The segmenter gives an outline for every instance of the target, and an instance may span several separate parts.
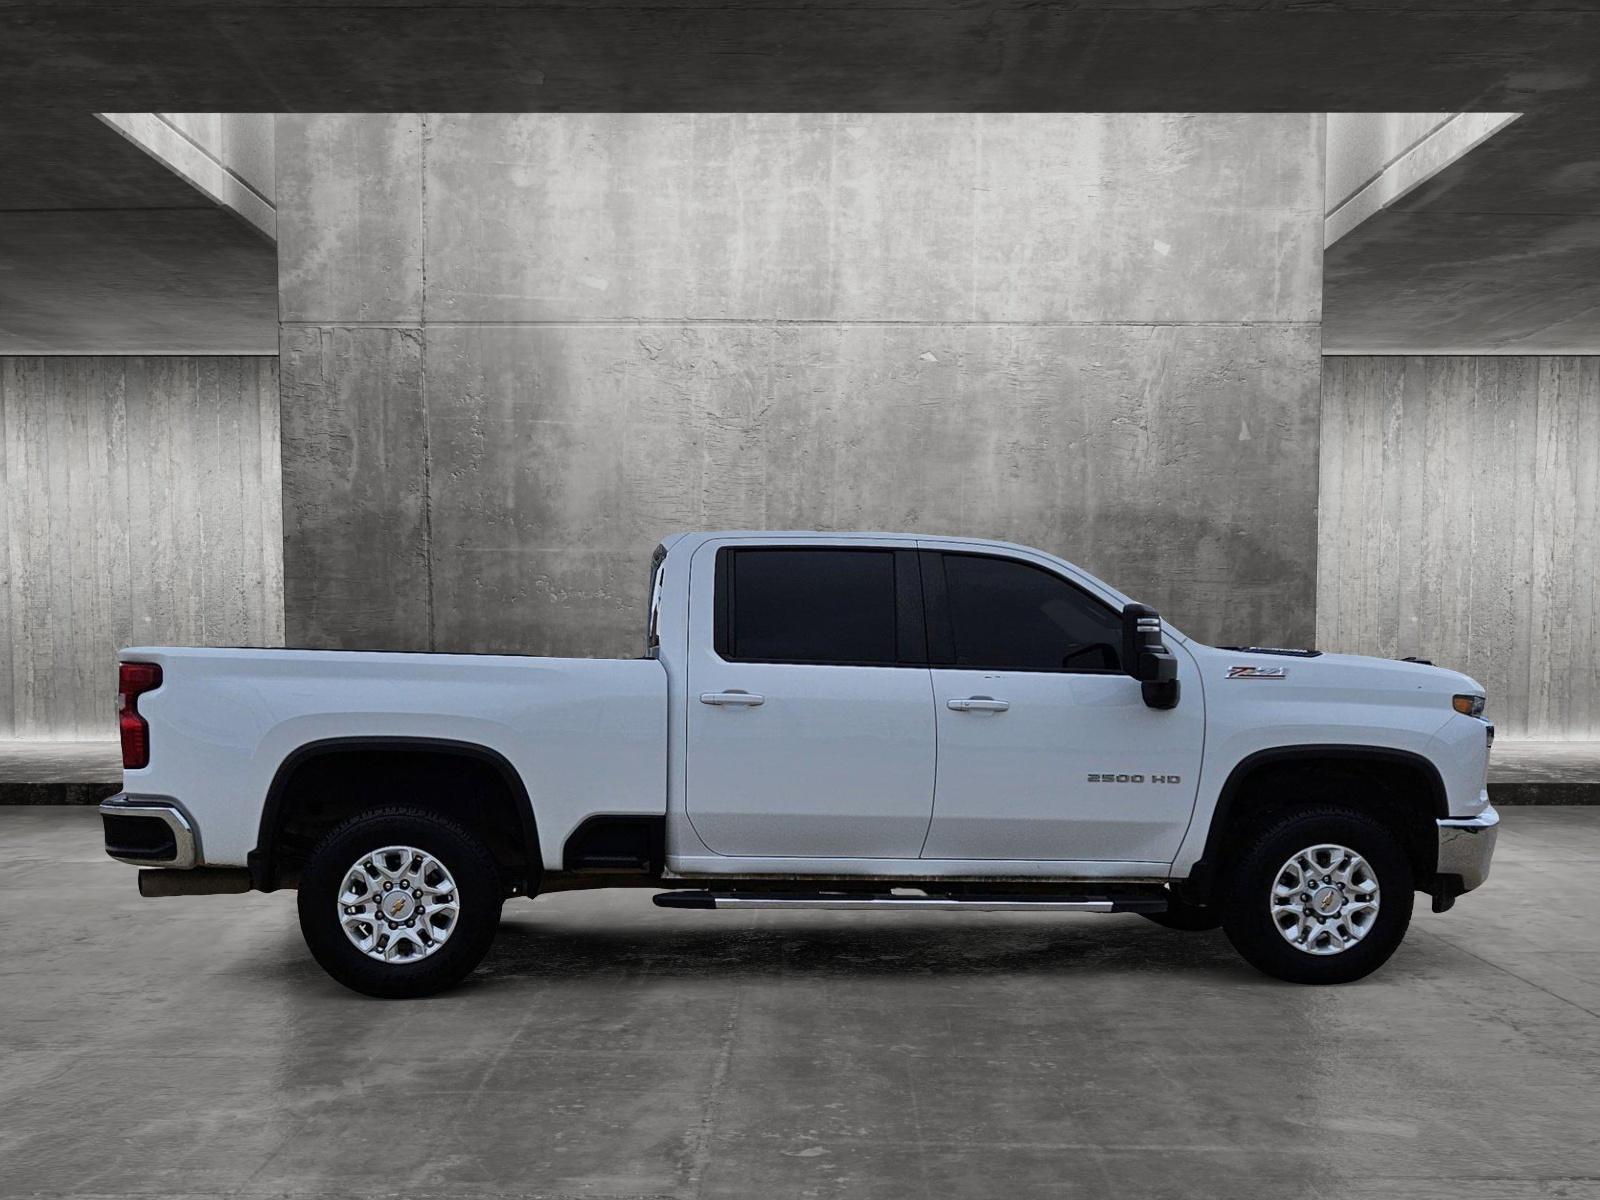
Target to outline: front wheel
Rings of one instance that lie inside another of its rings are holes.
[[[494,860],[479,838],[456,822],[405,805],[361,813],[333,829],[318,843],[302,875],[298,897],[300,926],[313,957],[335,980],[360,993],[383,998],[413,998],[438,992],[460,981],[481,962],[493,938],[501,914],[502,892]]]
[[[1225,935],[1247,961],[1266,974],[1291,982],[1311,984],[1343,983],[1362,978],[1385,963],[1401,942],[1411,919],[1414,881],[1408,857],[1394,833],[1367,815],[1345,808],[1320,806],[1282,818],[1263,831],[1236,862],[1221,905]]]

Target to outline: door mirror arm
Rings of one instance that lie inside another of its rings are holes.
[[[1155,610],[1143,604],[1128,603],[1122,611],[1123,666],[1128,675],[1141,682],[1143,699],[1147,706],[1157,709],[1172,709],[1179,702],[1180,686],[1177,677],[1177,660],[1163,643],[1161,620]]]

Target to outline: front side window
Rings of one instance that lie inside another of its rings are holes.
[[[1021,670],[1121,671],[1121,624],[1118,614],[1061,577],[1039,567],[1015,560],[964,554],[943,555],[954,665],[962,667]]]
[[[786,549],[730,549],[719,569],[718,651],[725,658],[737,661],[855,665],[898,665],[895,554],[890,550]]]

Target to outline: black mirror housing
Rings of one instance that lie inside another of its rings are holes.
[[[1123,665],[1126,672],[1141,683],[1144,701],[1151,708],[1170,709],[1178,703],[1177,660],[1164,644],[1160,617],[1155,610],[1143,604],[1128,603],[1122,612]]]

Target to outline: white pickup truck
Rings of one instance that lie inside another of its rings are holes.
[[[1477,682],[1427,663],[1197,643],[1104,583],[1050,554],[990,540],[879,534],[696,533],[664,540],[651,561],[645,654],[637,660],[251,649],[140,648],[122,651],[119,706],[126,789],[101,807],[108,853],[138,867],[145,896],[298,889],[299,920],[313,956],[340,983],[378,997],[422,996],[460,981],[487,953],[505,898],[578,888],[647,887],[664,907],[1137,912],[1174,929],[1222,929],[1245,959],[1271,976],[1307,984],[1352,981],[1379,967],[1401,942],[1419,889],[1439,912],[1485,880],[1499,822],[1485,789],[1491,727]]]

